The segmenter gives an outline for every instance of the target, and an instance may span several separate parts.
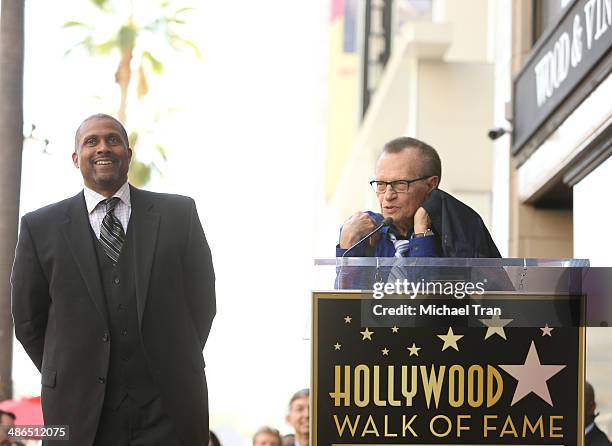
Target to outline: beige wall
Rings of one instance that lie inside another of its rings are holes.
[[[485,134],[492,124],[493,104],[493,68],[490,64],[474,63],[446,63],[439,61],[422,60],[419,64],[418,119],[416,136],[434,146],[438,151],[442,159],[443,169],[441,188],[455,195],[479,212],[487,224],[490,222],[490,204],[492,152],[492,144]]]
[[[487,0],[434,0],[438,3],[434,10],[434,20],[451,24],[453,35],[452,45],[446,54],[444,60],[451,62],[486,62],[488,58],[488,41],[486,37],[488,33],[488,9],[489,5]]]

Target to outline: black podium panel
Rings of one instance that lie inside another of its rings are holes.
[[[584,428],[582,401],[584,370],[584,329],[577,321],[581,301],[567,296],[539,296],[505,293],[458,299],[423,295],[412,299],[401,296],[386,296],[382,299],[373,299],[372,292],[313,292],[312,385],[312,445],[582,445]]]

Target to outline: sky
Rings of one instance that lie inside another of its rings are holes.
[[[146,189],[192,196],[196,201],[201,220],[211,248],[215,267],[218,311],[205,351],[212,427],[228,445],[248,444],[253,431],[266,423],[288,433],[284,419],[290,394],[309,385],[310,355],[309,330],[310,293],[313,277],[313,257],[333,255],[333,243],[328,252],[318,252],[314,223],[321,206],[325,119],[328,2],[258,1],[239,0],[230,2],[199,1],[184,32],[201,48],[201,60],[187,51],[175,56],[161,50],[156,42],[149,43],[167,63],[162,77],[150,78],[150,93],[143,103],[129,102],[127,129],[144,127],[153,117],[151,110],[162,110],[152,133],[141,140],[138,155],[143,159],[156,159],[149,147],[160,142],[167,149],[168,161],[161,166],[163,177],[155,177]],[[63,22],[80,21],[94,24],[101,37],[113,25],[86,1],[64,0],[60,9],[54,1],[32,0],[26,1],[25,130],[35,123],[34,139],[27,140],[24,147],[21,214],[80,192],[83,181],[71,161],[74,132],[81,120],[95,112],[115,113],[118,102],[118,88],[113,81],[117,55],[93,59],[80,49],[63,56],[79,39],[76,29],[62,29]],[[14,378],[16,396],[38,395],[40,376],[16,342]],[[50,141],[45,153],[41,139]]]

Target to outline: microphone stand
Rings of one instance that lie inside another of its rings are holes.
[[[393,219],[391,217],[387,217],[373,230],[360,239],[359,241],[355,243],[346,250],[340,258],[340,268],[337,275],[335,286],[336,289],[339,289],[340,279],[342,272],[343,264],[343,260],[348,253],[350,251],[360,244],[383,228],[383,227],[391,225],[393,223]]]

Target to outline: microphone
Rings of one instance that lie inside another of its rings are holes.
[[[342,256],[341,258],[344,258],[347,254],[350,251],[365,240],[377,232],[384,227],[389,226],[394,223],[393,222],[393,218],[389,217],[387,217],[373,230],[366,235],[357,242],[348,248]]]

